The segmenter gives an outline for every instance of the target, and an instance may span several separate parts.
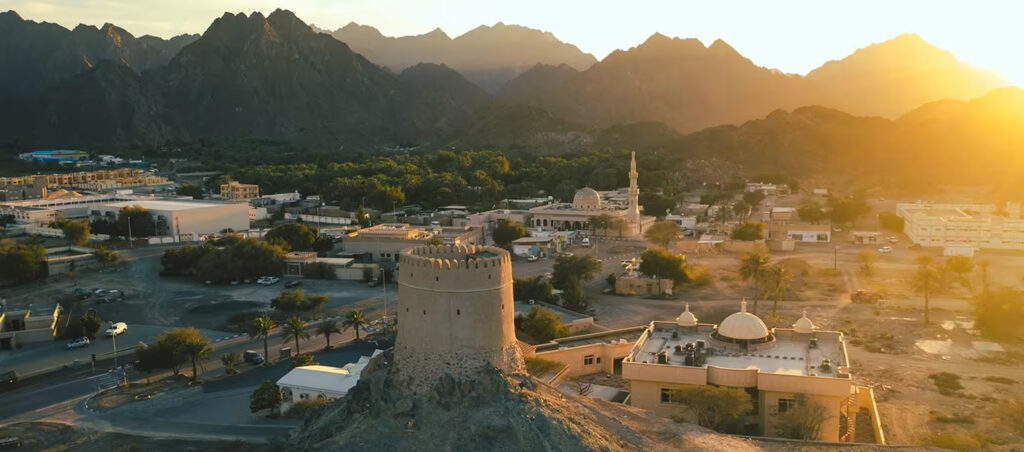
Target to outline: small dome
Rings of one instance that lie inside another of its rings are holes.
[[[729,338],[739,340],[756,340],[768,337],[770,333],[763,321],[755,315],[751,314],[746,311],[746,302],[744,299],[741,304],[741,311],[730,315],[722,321],[717,330],[718,335]]]
[[[688,302],[685,306],[685,311],[681,315],[676,318],[677,325],[682,326],[692,327],[697,325],[698,321],[694,314],[690,313],[689,306]]]
[[[793,326],[794,331],[798,333],[811,333],[815,330],[815,326],[811,321],[806,315],[806,310],[804,310],[802,316]]]
[[[596,190],[586,187],[577,191],[574,196],[573,204],[574,208],[589,209],[599,208],[601,201],[600,195]]]

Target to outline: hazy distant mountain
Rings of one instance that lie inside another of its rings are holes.
[[[956,59],[952,53],[935,47],[914,34],[904,34],[890,40],[865,47],[838,61],[829,61],[806,75],[808,95],[813,103],[829,106],[857,115],[878,115],[888,117],[896,117],[925,103],[943,99],[969,99],[980,96],[996,87],[1005,86],[1006,82],[996,73],[977,69]]]
[[[557,66],[539,63],[501,86],[500,93],[504,97],[542,99],[548,96],[564,82],[580,72],[564,63]]]
[[[419,66],[398,76],[366,60],[343,43],[311,29],[289,11],[277,10],[269,16],[228,13],[216,20],[198,40],[183,49],[166,66],[138,75],[126,66],[118,71],[103,65],[40,94],[19,99],[26,113],[0,119],[3,136],[20,142],[82,144],[98,142],[149,142],[173,138],[190,139],[215,136],[273,137],[342,145],[349,143],[387,143],[446,134],[463,126],[470,118],[468,112],[486,102],[490,97],[456,72],[443,66]],[[96,132],[81,132],[88,127]]]
[[[539,63],[555,65],[564,64],[582,71],[597,61],[593,56],[557,39],[553,34],[516,25],[506,25],[500,22],[492,26],[481,26],[453,39],[439,29],[421,35],[398,37],[386,37],[373,27],[351,23],[333,32],[332,36],[350,45],[355,51],[364,55],[372,61],[388,67],[397,72],[421,62],[444,64],[456,70],[475,83],[491,92],[495,92],[502,84]]]
[[[592,67],[573,76],[543,78],[543,74],[528,72],[506,84],[505,96],[547,108],[570,119],[600,126],[633,121],[661,121],[684,133],[720,124],[734,124],[760,117],[778,108],[790,109],[803,105],[821,105],[863,115],[895,117],[926,102],[947,98],[962,99],[971,98],[1005,84],[998,76],[960,63],[948,52],[936,48],[913,35],[906,35],[859,50],[843,60],[829,62],[804,77],[757,66],[720,39],[707,47],[695,39],[671,39],[656,33],[640,46],[624,51],[616,51]]]
[[[196,39],[199,35],[183,35],[167,40],[147,35],[137,38],[125,30],[108,23],[99,28],[92,26],[80,25],[71,30],[47,22],[39,23],[23,19],[14,11],[0,13],[0,97],[35,92],[77,74],[88,70],[102,60],[111,60],[122,63],[139,72],[164,65],[182,48]]]

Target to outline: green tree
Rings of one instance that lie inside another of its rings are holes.
[[[57,221],[55,225],[63,232],[70,245],[81,246],[88,243],[90,236],[90,226],[88,222],[68,219],[64,219]]]
[[[734,230],[731,235],[731,238],[735,240],[748,241],[760,240],[764,238],[764,224],[759,222],[747,222]]]
[[[941,277],[938,271],[929,263],[921,263],[912,280],[912,287],[915,292],[923,295],[925,303],[924,306],[924,321],[926,325],[930,323],[929,312],[930,314],[930,295],[936,291],[940,284]]]
[[[740,259],[739,274],[744,281],[750,281],[752,285],[753,291],[754,306],[752,311],[756,316],[758,305],[758,301],[762,292],[762,286],[766,278],[767,272],[770,262],[770,257],[757,253],[750,253]]]
[[[22,244],[9,239],[1,239],[0,244],[0,281],[19,283],[23,283],[44,278],[47,274],[46,260],[47,256],[46,249],[38,244]]]
[[[204,193],[203,188],[195,185],[184,184],[176,190],[177,195],[182,196],[188,196],[193,199],[198,200],[203,199]]]
[[[644,233],[645,239],[662,248],[666,248],[670,243],[678,238],[680,230],[677,223],[670,221],[662,221],[652,224]]]
[[[775,432],[779,437],[803,440],[815,440],[819,439],[821,427],[825,420],[829,418],[828,407],[810,398],[806,394],[798,393],[794,397],[795,402],[776,415]]]
[[[699,425],[715,430],[720,430],[735,422],[753,410],[753,406],[750,395],[740,388],[703,385],[673,390],[669,394],[670,401],[686,405],[687,409],[696,416]]]
[[[553,292],[554,288],[549,279],[542,275],[519,278],[514,279],[513,286],[514,299],[524,301],[529,300],[533,300],[552,303],[557,300]]]
[[[512,241],[530,235],[523,224],[502,219],[499,219],[492,233],[492,237],[496,244],[507,249],[510,246]]]
[[[342,331],[347,330],[350,328],[354,329],[356,341],[360,341],[360,329],[369,325],[369,321],[365,316],[360,309],[353,309],[346,313],[342,323]]]
[[[560,316],[552,310],[537,306],[533,306],[526,316],[522,317],[519,323],[522,330],[531,337],[540,342],[547,342],[553,339],[563,337],[569,335],[569,327],[563,323]]]
[[[270,360],[268,342],[269,336],[276,325],[274,321],[269,316],[265,314],[255,318],[249,332],[249,338],[261,338],[263,342],[266,360],[268,364]]]
[[[340,334],[342,331],[334,319],[325,319],[319,323],[315,330],[316,334],[324,336],[326,343],[326,349],[331,349],[330,337],[334,334]]]
[[[301,354],[299,342],[300,339],[309,339],[310,335],[306,330],[308,325],[299,316],[294,316],[287,319],[284,325],[282,325],[282,341],[286,342],[294,339],[296,354]]]
[[[758,190],[757,191],[745,192],[742,197],[745,202],[750,206],[756,207],[759,203],[765,199],[765,195],[762,191]]]
[[[805,198],[797,209],[797,212],[801,220],[813,223],[818,223],[825,219],[827,215],[820,203],[811,198]]]
[[[586,255],[575,255],[571,256],[559,256],[553,266],[552,281],[554,287],[565,291],[571,280],[575,280],[579,282],[586,282],[592,280],[601,268],[601,264],[597,259],[592,256]]]
[[[328,296],[320,294],[322,295],[313,295],[307,298],[303,304],[303,309],[306,311],[314,311],[318,310],[324,306],[328,301]]]
[[[94,340],[97,333],[100,329],[103,323],[101,318],[96,310],[91,310],[80,318],[80,324],[82,327],[83,335],[91,340]]]
[[[360,227],[365,228],[370,226],[371,222],[370,215],[361,204],[356,211],[356,219]]]
[[[136,349],[136,354],[137,362],[134,369],[147,373],[147,384],[149,384],[149,379],[152,372],[158,369],[172,369],[175,375],[177,375],[180,364],[176,363],[173,350],[164,345],[159,344],[149,345],[140,342]]]
[[[574,277],[568,280],[567,284],[563,290],[562,296],[563,307],[573,311],[583,313],[587,311],[589,304],[585,295],[583,283],[578,279]]]
[[[966,288],[970,288],[970,280],[968,276],[974,269],[975,264],[971,258],[964,256],[951,256],[945,260],[945,272],[950,282],[954,282]]]
[[[663,218],[676,204],[674,200],[648,191],[643,191],[639,197],[639,204],[643,207],[643,211],[645,214],[659,218]]]
[[[605,279],[606,283],[609,287],[614,288],[617,281],[617,276],[613,273],[609,273]]]
[[[149,237],[157,234],[156,222],[151,213],[146,209],[140,206],[128,206],[121,209],[115,222],[117,234],[122,237],[131,238]]]
[[[224,367],[226,375],[233,375],[238,373],[237,367],[242,361],[242,356],[237,352],[228,352],[220,355],[220,360]]]
[[[117,263],[119,256],[118,252],[109,250],[104,247],[98,247],[93,251],[93,255],[100,264],[102,268],[107,268]]]
[[[304,290],[298,289],[282,291],[280,295],[271,300],[271,307],[286,314],[293,314],[302,311],[305,298]]]
[[[174,351],[174,355],[183,357],[191,362],[192,372],[191,380],[196,381],[198,374],[198,366],[201,361],[205,359],[212,350],[209,339],[201,335],[199,331],[194,327],[184,327],[182,328],[176,328],[166,332],[157,338],[157,343],[168,347]]]
[[[779,264],[774,264],[769,267],[766,272],[765,277],[766,282],[773,301],[771,315],[774,319],[778,317],[777,308],[779,302],[792,287],[792,276],[785,267]]]
[[[264,238],[267,241],[272,243],[285,244],[291,251],[312,251],[314,244],[320,236],[317,230],[300,223],[287,223],[276,227],[267,232]]]
[[[605,231],[613,229],[615,226],[615,222],[613,217],[605,212],[601,214],[590,218],[589,226],[593,235],[597,235],[597,230]]]
[[[1024,330],[1020,326],[1019,319],[1024,318],[1024,291],[1007,287],[1002,287],[994,290],[983,292],[974,299],[973,309],[976,325],[986,336],[1006,340],[1012,340],[1024,338]]]
[[[683,256],[663,250],[655,249],[650,249],[643,252],[641,256],[640,272],[648,276],[671,279],[677,286],[689,282],[689,277],[687,273],[685,258]]]
[[[281,390],[276,384],[269,380],[267,380],[254,391],[250,397],[250,410],[254,413],[267,409],[271,410],[272,414],[276,415],[279,408],[283,400],[283,395]]]
[[[856,196],[848,197],[832,197],[828,199],[827,204],[829,208],[828,217],[835,223],[844,224],[854,222],[856,219],[871,211],[870,207],[862,197]]]
[[[298,354],[292,358],[291,363],[291,368],[301,367],[306,366],[318,365],[319,363],[315,361],[315,357],[310,354]]]

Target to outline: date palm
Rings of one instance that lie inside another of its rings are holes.
[[[276,325],[274,321],[269,316],[264,314],[254,319],[249,334],[249,338],[260,338],[263,340],[266,362],[269,362],[268,340],[271,332]]]
[[[751,281],[754,291],[754,300],[753,313],[756,315],[758,307],[758,303],[761,292],[761,287],[765,281],[769,266],[770,258],[758,253],[751,253],[740,259],[739,274],[744,281]]]
[[[930,323],[929,315],[930,301],[930,295],[939,287],[941,280],[941,276],[939,272],[930,265],[926,264],[919,267],[912,281],[912,287],[915,292],[920,293],[924,296],[924,321],[926,325]]]
[[[306,330],[308,325],[298,316],[294,316],[288,319],[287,319],[284,325],[282,325],[282,341],[286,342],[294,339],[296,355],[301,353],[299,343],[300,338],[309,339],[310,335]]]
[[[782,297],[792,288],[792,276],[782,265],[776,264],[768,268],[766,273],[765,280],[769,283],[773,301],[772,309],[771,313],[773,317],[777,317],[777,306]]]
[[[369,324],[369,320],[365,316],[360,309],[354,309],[346,313],[344,320],[342,322],[342,327],[344,331],[352,327],[355,331],[356,341],[360,340],[360,328],[362,328]]]
[[[330,341],[330,336],[333,334],[337,334],[341,333],[341,330],[334,319],[325,319],[317,326],[316,330],[316,334],[324,336],[326,340],[326,348],[329,349],[331,348]]]

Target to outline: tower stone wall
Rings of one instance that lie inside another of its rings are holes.
[[[446,374],[458,379],[466,379],[486,367],[494,367],[510,372],[522,372],[523,362],[516,340],[514,328],[513,282],[510,256],[507,251],[495,247],[447,246],[426,246],[407,249],[400,256],[398,274],[398,333],[395,348],[396,365],[402,386],[414,392],[429,390],[438,379]]]

